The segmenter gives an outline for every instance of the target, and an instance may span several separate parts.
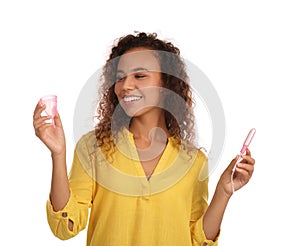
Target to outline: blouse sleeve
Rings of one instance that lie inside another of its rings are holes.
[[[82,162],[87,162],[89,158],[81,158],[83,151],[81,148],[79,152],[78,149],[81,145],[77,144],[76,149],[74,153],[74,157],[72,167],[69,176],[69,180],[70,196],[69,200],[64,208],[60,211],[54,211],[51,203],[50,198],[47,202],[47,207],[46,205],[48,223],[54,235],[60,239],[65,240],[70,238],[78,234],[82,230],[86,227],[88,218],[88,211],[92,204],[93,191],[93,187],[94,183],[93,180],[86,170],[86,167],[87,163],[83,164]],[[73,223],[73,229],[74,230],[70,231],[68,225],[70,219]],[[88,155],[87,151],[85,155]]]
[[[207,175],[203,176],[203,175],[208,173],[207,158],[205,157],[204,161],[202,160],[203,165],[199,179],[196,179],[193,191],[193,196],[191,216],[190,223],[191,235],[193,246],[217,246],[218,242],[219,234],[214,241],[207,239],[203,229],[203,217],[206,210],[208,206],[208,179]],[[206,178],[204,179],[200,178],[201,176]]]

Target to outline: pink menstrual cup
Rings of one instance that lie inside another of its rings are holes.
[[[45,112],[47,116],[51,116],[51,120],[53,124],[54,128],[55,127],[54,116],[56,115],[57,111],[57,96],[55,95],[47,95],[49,96],[45,96],[40,99],[40,103],[43,105],[46,105]]]

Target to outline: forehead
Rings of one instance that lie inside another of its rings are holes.
[[[159,72],[160,70],[160,66],[159,62],[158,57],[155,51],[143,48],[136,48],[138,49],[133,49],[128,52],[127,52],[121,56],[118,65],[118,69],[119,71],[128,72],[133,71],[137,68],[142,68],[146,69],[150,71],[155,71]]]

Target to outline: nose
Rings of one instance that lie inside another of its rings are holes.
[[[135,87],[134,76],[130,75],[128,75],[124,78],[122,89],[125,90],[133,90]]]

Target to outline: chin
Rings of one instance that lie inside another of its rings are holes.
[[[125,112],[128,115],[126,116],[133,117],[140,117],[144,115],[145,115],[150,112],[152,107],[148,108],[150,107],[146,108],[145,108],[138,110],[131,109],[125,108],[123,108]]]

